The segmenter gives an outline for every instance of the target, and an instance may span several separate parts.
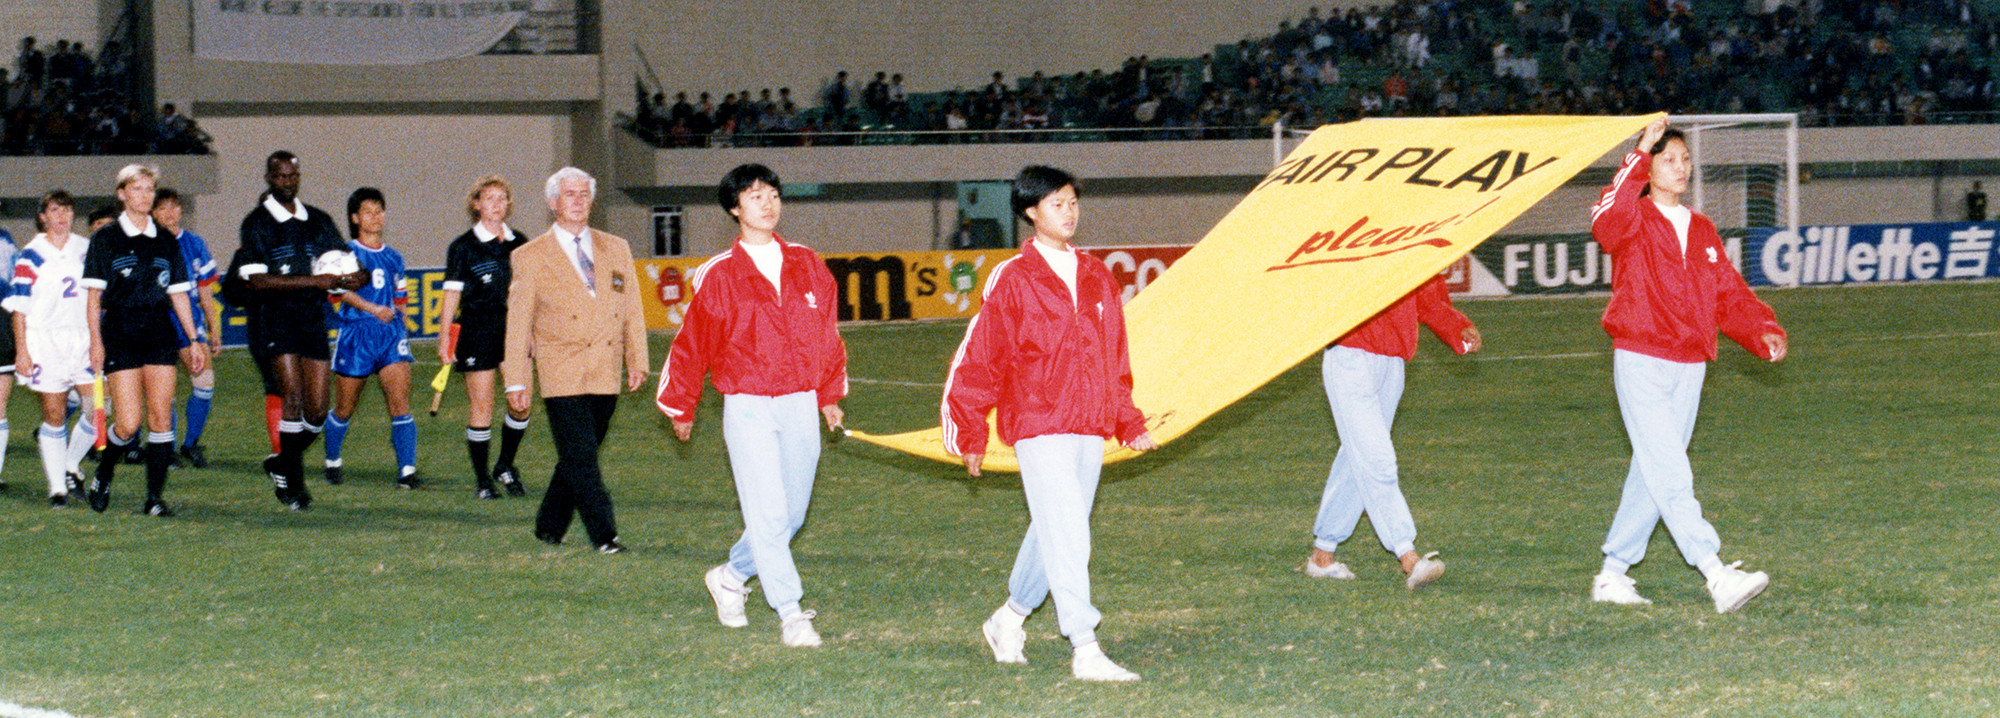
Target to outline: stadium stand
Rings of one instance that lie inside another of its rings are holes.
[[[1677,113],[1801,112],[1804,126],[1902,125],[1991,122],[1994,98],[1992,66],[2000,36],[1994,17],[1968,0],[1908,0],[1826,4],[1817,2],[1693,3],[1682,0],[1542,2],[1402,0],[1387,6],[1321,14],[1318,7],[1266,34],[1218,46],[1195,58],[1129,58],[1117,69],[1007,79],[999,72],[978,89],[909,94],[880,74],[858,89],[844,71],[820,93],[819,105],[801,109],[791,89],[726,92],[718,104],[705,91],[666,102],[666,90],[639,80],[629,130],[659,147],[1240,138],[1268,136],[1271,124],[1314,125],[1373,116],[1437,116],[1491,114],[1621,114],[1665,109]]]

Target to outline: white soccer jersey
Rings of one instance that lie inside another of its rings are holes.
[[[84,259],[89,243],[87,238],[72,234],[64,247],[58,248],[43,235],[39,233],[17,256],[13,264],[14,276],[7,296],[0,306],[22,315],[29,332],[87,331],[86,308],[86,293],[81,284]]]

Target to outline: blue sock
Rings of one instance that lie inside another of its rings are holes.
[[[339,466],[342,459],[342,445],[350,423],[334,414],[330,413],[326,416],[324,434],[326,462],[330,466]]]
[[[403,476],[414,472],[416,459],[417,443],[417,428],[413,415],[405,414],[391,419],[390,438]]]
[[[214,392],[212,388],[194,388],[186,404],[185,410],[186,418],[185,436],[183,445],[191,447],[198,444],[210,412]]]

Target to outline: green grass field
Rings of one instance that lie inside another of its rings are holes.
[[[1999,712],[2000,568],[1994,541],[2000,283],[1766,291],[1792,335],[1792,359],[1766,366],[1732,345],[1711,368],[1694,453],[1698,495],[1724,539],[1724,557],[1771,573],[1773,586],[1741,613],[1719,617],[1662,530],[1634,576],[1655,605],[1617,608],[1586,600],[1627,460],[1595,297],[1463,303],[1487,336],[1484,356],[1454,358],[1429,338],[1411,370],[1397,433],[1404,482],[1426,550],[1439,550],[1451,569],[1437,585],[1409,593],[1365,524],[1342,552],[1361,578],[1345,583],[1303,578],[1309,523],[1335,442],[1314,362],[1301,365],[1159,453],[1107,468],[1095,518],[1094,588],[1107,652],[1146,677],[1136,686],[1073,682],[1051,608],[1030,620],[1029,667],[994,665],[977,628],[997,603],[1027,515],[1012,475],[970,480],[959,470],[846,441],[825,452],[811,518],[794,546],[826,648],[788,651],[757,592],[748,629],[720,628],[699,579],[740,530],[712,400],[690,445],[676,444],[644,392],[623,402],[604,458],[628,555],[538,544],[529,527],[553,454],[539,421],[524,448],[531,498],[476,502],[464,464],[461,393],[422,425],[426,490],[394,491],[379,395],[363,405],[349,440],[347,485],[316,485],[312,512],[283,512],[255,467],[265,450],[257,385],[242,351],[226,354],[207,470],[177,471],[168,494],[182,515],[166,521],[136,515],[140,469],[123,468],[110,513],[45,508],[29,401],[17,392],[0,519],[0,701],[84,716],[1048,716],[1609,715],[1989,715]],[[944,367],[963,323],[850,326],[852,427],[893,432],[932,424]]]

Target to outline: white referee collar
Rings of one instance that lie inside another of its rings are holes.
[[[262,205],[279,223],[294,220],[303,221],[308,217],[303,204],[294,197],[294,201],[300,205],[298,213],[294,214],[277,201],[274,196],[267,194]]]
[[[143,228],[131,222],[128,213],[121,211],[118,215],[118,223],[124,234],[128,237],[134,237],[142,235],[149,237],[157,237],[157,231],[154,222],[149,215]]]
[[[486,229],[482,223],[476,223],[472,226],[472,230],[478,240],[482,242],[490,242],[502,236],[493,233]],[[514,240],[514,233],[510,226],[503,224],[503,229],[505,232],[504,238],[509,241]]]

